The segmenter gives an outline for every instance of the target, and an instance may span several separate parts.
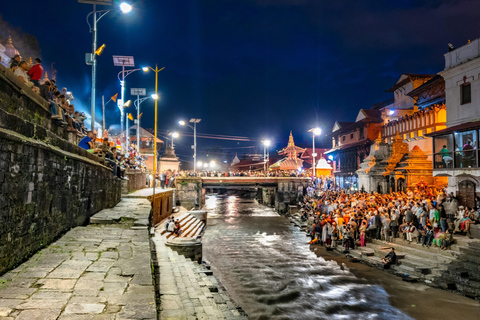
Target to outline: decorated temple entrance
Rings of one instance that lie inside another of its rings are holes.
[[[459,201],[459,203],[467,207],[472,208],[474,208],[473,207],[475,203],[475,183],[472,183],[474,182],[467,180],[463,180],[465,181],[460,182],[458,186],[458,190],[457,197]]]

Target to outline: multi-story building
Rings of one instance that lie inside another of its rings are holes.
[[[383,121],[380,111],[371,109],[361,109],[358,114],[355,122],[336,122],[331,134],[329,135],[332,139],[332,149],[326,152],[328,159],[333,161],[335,181],[336,185],[341,188],[358,189],[358,177],[356,172],[360,164],[369,153],[371,146],[380,132]]]
[[[381,136],[371,148],[369,155],[360,166],[358,172],[360,189],[367,191],[387,192],[396,191],[403,191],[407,189],[444,187],[447,183],[446,179],[442,177],[433,177],[431,161],[432,157],[432,138],[425,135],[445,128],[446,117],[445,96],[445,83],[441,76],[417,75],[413,78],[418,78],[409,83],[412,90],[408,91],[399,84],[405,84],[405,75],[403,75],[393,88],[395,92],[395,102],[380,109],[384,120]],[[431,78],[417,87],[413,85],[421,77],[425,80]],[[398,105],[403,107],[397,109],[397,99],[401,101]]]
[[[480,192],[480,176],[478,146],[480,123],[480,38],[445,54],[445,69],[439,73],[445,80],[446,104],[446,129],[429,134],[433,139],[432,148],[434,152],[433,161],[433,172],[434,176],[448,177],[448,191],[455,193],[461,204],[471,207],[474,205],[475,198]]]

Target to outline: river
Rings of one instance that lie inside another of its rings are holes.
[[[364,278],[358,278],[345,265],[333,260],[320,257],[310,250],[307,237],[295,227],[284,217],[280,216],[272,209],[249,200],[245,200],[232,196],[222,197],[210,194],[206,200],[206,209],[209,213],[208,225],[203,240],[204,259],[211,263],[216,275],[230,294],[242,307],[251,319],[413,319],[404,312],[394,307],[390,303],[388,294],[382,286],[370,283]]]

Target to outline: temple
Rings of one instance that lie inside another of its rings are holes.
[[[278,152],[279,155],[286,155],[286,157],[278,161],[270,166],[270,170],[277,170],[281,171],[286,170],[297,170],[302,168],[304,160],[303,160],[297,156],[305,152],[306,149],[295,146],[294,139],[291,131],[290,133],[289,141],[287,146]]]

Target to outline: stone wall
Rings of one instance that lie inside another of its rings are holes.
[[[0,66],[0,275],[14,267],[73,227],[87,223],[90,216],[105,208],[114,206],[120,201],[121,193],[120,181],[115,180],[111,169],[103,165],[98,158],[73,144],[79,139],[50,120],[50,113],[46,102],[21,83],[7,70]]]
[[[198,208],[202,208],[205,198],[205,189],[204,191],[201,178],[194,178],[176,177],[176,195],[175,193],[176,200],[176,205],[181,206],[189,210],[195,207],[197,203]]]
[[[128,177],[128,180],[126,180],[122,181],[122,194],[126,194],[131,192],[145,188],[146,188],[146,173],[141,170],[128,169],[126,172],[126,176]]]

